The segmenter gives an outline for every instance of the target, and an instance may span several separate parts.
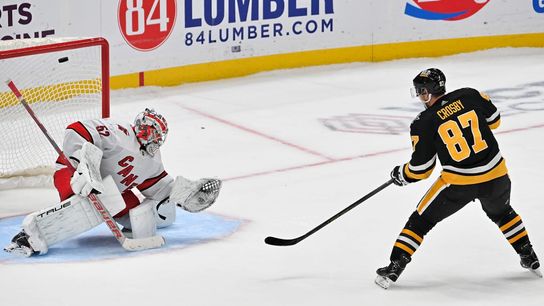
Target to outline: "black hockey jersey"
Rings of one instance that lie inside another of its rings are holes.
[[[435,166],[437,156],[443,168],[441,176],[447,184],[462,185],[475,184],[489,181],[507,174],[507,168],[504,160],[500,152],[498,144],[491,130],[497,128],[500,124],[500,114],[488,96],[471,88],[463,88],[444,95],[430,107],[419,114],[411,124],[411,133],[413,152],[410,162],[404,165],[403,174],[407,182],[414,182],[429,177]]]

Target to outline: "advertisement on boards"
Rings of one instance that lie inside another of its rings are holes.
[[[181,41],[180,47],[189,47],[223,45],[228,44],[232,52],[243,52],[243,43],[271,40],[278,45],[282,41],[294,40],[299,37],[314,36],[324,33],[335,33],[335,5],[334,0],[177,0],[119,0],[118,17],[119,27],[123,37],[130,46],[139,51],[148,51],[153,50],[163,44],[172,33],[174,26],[178,28],[173,35],[172,40]]]
[[[117,51],[124,54],[124,61],[139,61],[140,71],[210,62],[303,51],[359,45],[372,43],[372,12],[359,3],[346,0],[117,0],[115,9],[116,33],[107,33]],[[134,72],[135,65],[130,64],[125,67],[114,67],[115,71],[126,73]],[[106,15],[111,14],[102,7],[102,12]],[[109,18],[104,18],[107,24]]]
[[[52,36],[56,33],[55,27],[47,23],[37,11],[38,9],[30,2],[24,2],[13,0],[11,1],[3,1],[0,5],[0,40],[24,39],[33,38],[42,38]]]
[[[196,44],[208,44],[270,39],[292,36],[312,35],[318,33],[334,33],[334,0],[308,1],[279,0],[246,1],[224,0],[215,1],[215,6],[212,1],[185,0],[184,28],[185,32],[184,40],[187,47]]]
[[[538,13],[544,13],[544,0],[533,0],[533,6],[534,10]]]
[[[465,19],[475,14],[486,6],[491,0],[414,0],[406,3],[405,10],[406,15],[416,18],[430,20],[443,20],[452,21]]]
[[[372,0],[363,1],[345,0],[101,0],[85,1],[63,0],[3,0],[0,5],[0,39],[5,40],[24,38],[63,37],[105,37],[110,42],[111,70],[112,75],[127,74],[158,69],[273,55],[298,53],[306,51],[368,46],[371,54],[373,46],[410,42],[504,35],[513,35],[544,32],[544,0],[515,1],[467,0],[412,0],[394,1]],[[396,54],[401,50],[389,48],[389,52]]]
[[[158,0],[148,1],[138,0],[134,1],[132,0],[126,1],[119,1],[118,16],[119,28],[127,44],[136,49],[142,51],[148,51],[156,49],[166,41],[172,32],[175,24],[178,10],[176,0]]]

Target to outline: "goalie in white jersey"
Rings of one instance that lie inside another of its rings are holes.
[[[204,178],[197,181],[191,181],[179,176],[175,180],[164,170],[159,149],[165,142],[168,132],[166,119],[153,110],[147,109],[136,117],[134,124],[121,123],[111,119],[98,119],[74,122],[67,127],[63,144],[63,151],[73,167],[68,166],[63,158],[57,159],[57,170],[54,175],[54,183],[61,200],[59,204],[31,214],[24,219],[21,231],[12,240],[11,244],[6,247],[4,251],[28,256],[47,253],[49,246],[82,233],[100,224],[104,221],[86,197],[91,193],[95,193],[118,223],[123,224],[123,233],[134,238],[147,238],[155,235],[157,228],[169,226],[176,220],[175,205],[191,212],[198,212],[208,207],[216,201],[221,185],[221,180]]]

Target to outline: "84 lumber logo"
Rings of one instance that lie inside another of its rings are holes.
[[[490,2],[490,0],[413,0],[417,6],[407,3],[405,9],[405,14],[412,17],[429,20],[441,20],[452,21],[465,19],[473,15]],[[536,1],[543,1],[541,0],[533,0]]]
[[[238,45],[231,52],[240,52],[240,46],[243,41],[261,39],[276,39],[289,36],[313,35],[315,36],[334,32],[334,0],[205,0],[184,0],[185,34],[185,45],[189,47],[199,45],[223,43],[234,43]]]
[[[157,48],[163,44],[169,37],[173,29],[175,23],[177,12],[177,4],[176,0],[119,0],[118,13],[118,21],[120,30],[127,44],[133,48],[140,51],[149,51]]]

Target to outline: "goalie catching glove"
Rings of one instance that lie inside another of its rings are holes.
[[[204,178],[194,181],[189,180],[181,176],[177,176],[170,194],[170,201],[175,202],[178,206],[187,211],[194,213],[202,211],[212,205],[216,200],[219,194],[222,184],[221,180],[218,179]]]

